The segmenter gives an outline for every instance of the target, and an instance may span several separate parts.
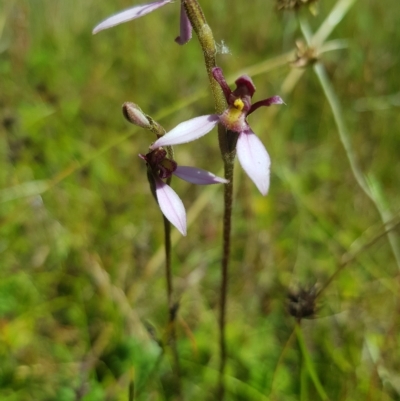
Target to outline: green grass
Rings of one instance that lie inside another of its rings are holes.
[[[201,53],[196,38],[181,48],[172,41],[178,33],[179,1],[145,17],[92,36],[91,29],[103,18],[132,4],[128,1],[78,1],[0,0],[0,399],[6,401],[128,400],[129,383],[134,383],[136,400],[175,400],[171,351],[158,345],[166,338],[168,320],[164,277],[162,216],[150,194],[143,163],[138,157],[154,139],[150,134],[123,121],[121,103],[132,100],[169,130],[185,119],[214,112]],[[398,263],[400,148],[399,80],[400,40],[396,0],[382,2],[370,0],[356,1],[327,39],[346,40],[346,48],[321,54],[321,59],[341,110],[335,117],[314,68],[293,69],[282,55],[292,51],[302,34],[295,14],[275,12],[274,1],[202,0],[201,4],[218,43],[223,40],[232,53],[218,55],[218,63],[232,80],[245,71],[251,74],[257,89],[254,100],[280,94],[288,105],[259,110],[248,120],[269,151],[273,163],[269,196],[263,198],[237,164],[236,172],[232,254],[230,273],[227,336],[228,345],[227,400],[349,400],[400,400],[399,305]],[[175,288],[180,299],[178,338],[184,400],[213,400],[218,378],[218,340],[217,323],[221,235],[222,187],[196,187],[175,179],[172,184],[183,200],[190,218],[187,238],[173,231],[173,264]],[[216,133],[175,149],[177,161],[222,173]],[[315,319],[303,320],[296,330],[296,320],[287,311],[287,292],[315,285],[322,290]],[[336,2],[321,0],[317,17],[302,9],[303,28],[316,32]],[[358,184],[348,158],[355,162],[372,200]],[[346,154],[339,135],[338,118],[351,147]]]

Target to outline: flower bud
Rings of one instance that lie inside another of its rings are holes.
[[[126,119],[131,123],[143,128],[147,129],[151,129],[151,124],[148,118],[142,111],[139,106],[131,102],[125,102],[122,107],[123,114]]]

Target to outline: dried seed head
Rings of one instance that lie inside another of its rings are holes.
[[[297,319],[310,318],[314,318],[317,308],[316,302],[317,294],[317,289],[315,285],[308,289],[302,288],[295,290],[290,290],[287,296],[287,302],[288,300],[287,309],[289,314]]]
[[[277,8],[279,11],[282,10],[297,10],[301,7],[304,6],[308,6],[308,7],[310,11],[315,16],[318,12],[316,4],[319,0],[277,0]]]

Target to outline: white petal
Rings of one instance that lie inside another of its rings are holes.
[[[120,24],[143,16],[159,8],[172,1],[173,0],[161,0],[156,2],[136,6],[116,14],[110,17],[103,21],[99,24],[93,29],[92,34],[96,34],[100,31]]]
[[[263,196],[266,195],[269,189],[270,175],[270,158],[264,146],[257,136],[251,131],[250,126],[246,131],[240,133],[237,144],[237,153],[240,164],[250,178],[255,184]]]
[[[171,187],[166,184],[160,179],[156,177],[155,181],[156,187],[156,194],[159,206],[162,212],[167,219],[180,231],[182,235],[186,236],[186,214],[184,206],[180,198]]]
[[[189,142],[197,139],[211,131],[217,124],[219,120],[219,116],[214,114],[215,115],[208,115],[199,117],[183,122],[176,126],[176,127],[153,143],[150,149],[155,149],[159,147],[175,145]]]
[[[193,167],[183,166],[178,166],[173,174],[184,180],[194,184],[200,185],[204,185],[221,183],[225,183],[230,182],[223,178],[217,176],[212,173],[205,170]]]

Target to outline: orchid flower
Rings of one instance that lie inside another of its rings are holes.
[[[159,0],[154,2],[135,6],[133,7],[118,13],[104,20],[93,29],[92,33],[95,34],[102,30],[107,29],[125,22],[133,20],[141,17],[152,12],[165,5],[172,2],[172,0]],[[180,35],[175,40],[178,44],[182,45],[188,42],[192,36],[192,27],[188,18],[182,1],[181,5],[180,26]]]
[[[214,78],[221,87],[229,107],[220,115],[209,115],[198,117],[180,124],[168,133],[157,140],[150,148],[154,149],[161,146],[166,146],[175,145],[192,141],[210,132],[218,123],[222,123],[228,131],[232,131],[238,133],[237,145],[236,145],[239,162],[244,170],[260,191],[262,195],[266,195],[269,189],[270,163],[270,158],[264,146],[260,140],[251,129],[246,119],[252,112],[262,106],[269,106],[275,104],[284,104],[283,100],[279,96],[275,96],[257,102],[252,104],[251,100],[255,91],[255,87],[250,77],[244,75],[235,80],[236,88],[233,92],[229,87],[220,68],[216,67],[212,70]]]
[[[160,208],[165,217],[185,236],[187,231],[186,228],[186,214],[184,206],[180,198],[170,186],[162,180],[170,178],[172,174],[188,182],[200,185],[204,185],[222,183],[228,183],[226,179],[218,177],[208,171],[192,167],[184,166],[178,166],[175,161],[167,157],[167,151],[162,148],[158,148],[153,150],[145,155],[139,153],[139,157],[145,161],[151,176],[154,182],[154,193]]]

